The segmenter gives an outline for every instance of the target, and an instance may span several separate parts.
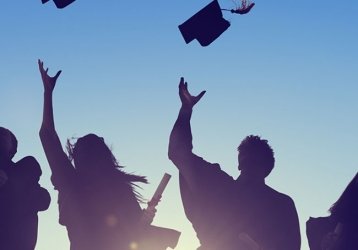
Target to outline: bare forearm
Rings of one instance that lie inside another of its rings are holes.
[[[62,147],[55,129],[53,111],[52,96],[52,92],[45,91],[44,94],[43,118],[41,128],[39,133],[42,145],[46,156],[52,170],[56,166],[62,161],[58,160],[64,157],[62,157],[63,152]]]
[[[52,92],[48,91],[45,91],[44,94],[44,98],[43,115],[43,119],[41,129],[51,130],[55,131],[54,119],[53,110]]]

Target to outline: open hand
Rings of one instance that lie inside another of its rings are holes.
[[[45,71],[43,65],[43,61],[42,61],[39,59],[38,61],[39,69],[44,87],[44,90],[52,92],[55,87],[57,79],[61,73],[63,71],[58,71],[54,77],[50,77],[48,74],[48,67]]]
[[[157,210],[153,206],[149,206],[145,209],[143,209],[142,217],[141,220],[142,224],[146,225],[150,225],[153,221]]]
[[[202,91],[199,95],[195,96],[192,96],[189,92],[187,86],[187,82],[184,82],[184,78],[182,77],[181,77],[179,85],[179,95],[183,106],[191,108],[201,99],[206,92],[207,91]]]

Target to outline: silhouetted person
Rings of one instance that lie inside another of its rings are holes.
[[[38,222],[38,212],[46,210],[49,206],[50,202],[50,196],[46,189],[42,188],[38,183],[42,172],[40,166],[34,157],[28,156],[15,163],[11,160],[17,151],[17,141],[15,136],[10,130],[0,127],[0,249],[13,250],[34,250],[37,242]]]
[[[307,234],[311,250],[358,250],[358,172],[348,185],[338,200],[334,203],[330,209],[330,217],[310,218],[307,222]]]
[[[102,138],[94,134],[89,134],[78,139],[74,145],[67,145],[69,155],[67,156],[63,150],[55,128],[53,114],[52,95],[60,70],[53,78],[47,75],[48,70],[44,71],[43,64],[39,59],[39,67],[44,87],[44,107],[43,120],[40,132],[40,136],[43,147],[52,172],[51,180],[58,193],[59,215],[59,224],[66,226],[72,250],[125,250],[144,249],[141,244],[144,238],[152,242],[157,232],[164,232],[159,228],[149,226],[154,216],[155,211],[142,210],[139,203],[141,197],[134,189],[137,182],[148,183],[145,177],[125,173]],[[166,239],[154,239],[160,242]]]
[[[293,200],[288,196],[276,191],[265,184],[265,178],[271,171],[274,166],[274,160],[273,151],[266,141],[257,136],[248,136],[243,140],[238,148],[239,154],[238,156],[240,175],[236,180],[220,169],[219,164],[210,163],[193,153],[192,138],[190,122],[193,107],[206,92],[202,91],[198,96],[192,96],[188,91],[186,82],[181,78],[179,86],[179,94],[182,105],[177,119],[170,136],[169,151],[169,157],[179,170],[181,196],[186,215],[191,222],[201,244],[200,250],[244,250],[249,249],[300,250],[300,237],[298,217]]]

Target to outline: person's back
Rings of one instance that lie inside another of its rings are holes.
[[[246,234],[260,246],[266,249],[299,249],[299,245],[300,240],[299,236],[298,219],[294,203],[291,198],[284,194],[280,193],[263,183],[247,183],[239,177],[236,183],[236,194],[233,215],[234,220],[233,224],[238,235],[242,234]]]
[[[115,178],[116,173],[113,171],[114,176],[103,176],[99,175],[94,184],[91,180],[87,180],[76,174],[74,178],[68,180],[65,187],[55,183],[55,187],[59,192],[58,202],[59,206],[60,224],[66,226],[71,244],[71,249],[81,250],[114,249],[130,245],[131,234],[135,231],[131,227],[138,224],[142,212],[130,186],[119,178]]]
[[[252,184],[247,182],[241,178],[234,180],[219,169],[218,164],[213,164],[210,170],[211,180],[207,182],[207,185],[201,182],[203,189],[194,193],[186,184],[185,180],[181,175],[180,179],[182,200],[186,215],[191,222],[196,232],[201,244],[201,249],[217,250],[222,249],[228,250],[240,248],[245,249],[248,247],[247,241],[240,239],[240,234],[247,235],[252,239],[260,246],[264,246],[268,249],[285,249],[289,246],[293,245],[292,249],[299,249],[300,240],[297,216],[295,206],[291,198],[284,194],[280,193],[263,183],[257,184]]]

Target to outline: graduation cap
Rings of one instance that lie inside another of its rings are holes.
[[[76,0],[53,0],[57,8],[61,9],[64,8]],[[50,0],[41,0],[44,5],[46,3]]]
[[[214,0],[209,4],[194,15],[182,24],[178,26],[181,33],[186,43],[190,43],[192,40],[197,39],[201,46],[207,46],[220,36],[231,24],[226,20],[223,17],[221,9],[217,0]]]

